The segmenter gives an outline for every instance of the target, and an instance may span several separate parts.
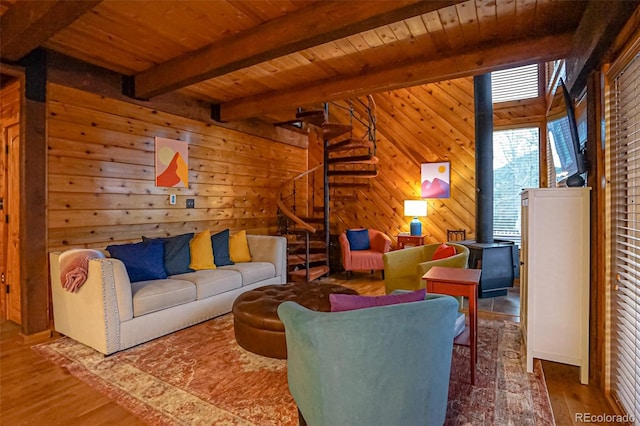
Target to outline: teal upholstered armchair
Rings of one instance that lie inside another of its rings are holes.
[[[304,419],[310,426],[443,425],[446,415],[455,322],[458,306],[455,299],[449,296],[429,295],[428,300],[342,312],[318,312],[307,309],[292,301],[282,302],[277,311],[285,327],[288,356],[288,375],[289,387],[301,413],[300,424],[305,424]]]
[[[432,244],[388,252],[383,255],[385,291],[388,294],[399,289],[411,291],[417,290],[421,288],[425,288],[426,284],[422,277],[431,267],[436,266],[466,268],[469,256],[469,249],[465,246],[453,243],[448,243],[449,246],[453,246],[456,250],[456,254],[447,258],[436,260],[432,260],[434,253],[441,244]]]

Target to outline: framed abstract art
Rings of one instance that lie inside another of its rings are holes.
[[[161,187],[180,187],[184,188],[188,187],[188,143],[184,141],[155,137],[155,162],[156,186]]]
[[[421,198],[450,198],[450,162],[438,162],[436,163],[425,163],[421,164]]]

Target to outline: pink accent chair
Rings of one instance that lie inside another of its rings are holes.
[[[372,274],[375,271],[380,270],[382,275],[382,279],[384,279],[384,269],[383,254],[390,251],[391,240],[387,235],[380,231],[372,229],[368,229],[370,244],[370,250],[351,250],[350,245],[345,232],[340,235],[339,240],[341,246],[343,267],[347,272],[347,279],[351,279],[351,271],[358,270],[370,270]]]

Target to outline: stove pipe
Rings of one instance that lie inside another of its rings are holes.
[[[486,74],[475,76],[474,80],[475,132],[475,139],[476,195],[476,242],[481,243],[493,243],[493,111],[491,83],[491,73]]]

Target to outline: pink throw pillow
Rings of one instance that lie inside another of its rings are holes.
[[[435,251],[433,255],[432,260],[437,260],[447,258],[455,255],[456,251],[455,247],[446,245],[445,243],[442,243]]]
[[[380,296],[366,296],[342,294],[330,294],[329,298],[332,312],[337,312],[389,305],[425,300],[426,294],[426,289],[420,289],[413,292],[395,294]]]

